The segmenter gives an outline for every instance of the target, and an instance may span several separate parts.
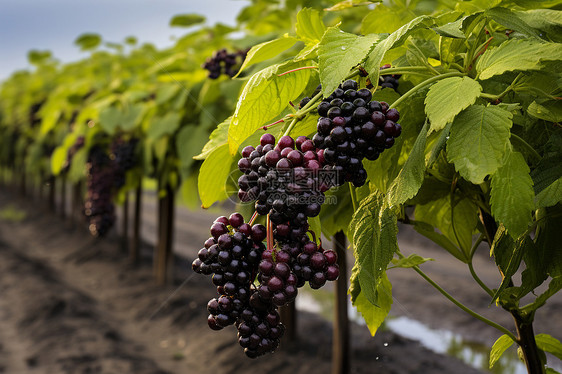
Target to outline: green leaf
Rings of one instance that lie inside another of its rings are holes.
[[[434,259],[432,258],[425,258],[420,256],[416,254],[412,254],[407,257],[406,257],[399,259],[393,259],[392,262],[393,266],[388,269],[397,268],[411,268],[422,264],[428,261],[434,261]]]
[[[173,27],[188,27],[199,24],[205,22],[206,18],[200,14],[181,14],[173,16],[170,21],[169,25]]]
[[[303,69],[279,76],[280,71],[288,71],[305,66],[305,62],[298,63],[280,64],[271,66],[253,75],[244,88],[241,94],[229,129],[228,140],[231,154],[235,154],[244,140],[267,122],[282,112],[288,106],[289,101],[297,99],[306,87],[311,74],[311,69]]]
[[[391,33],[393,32],[403,25],[404,18],[392,8],[387,7],[383,4],[377,4],[374,10],[370,11],[363,19],[361,25],[361,33],[364,35],[375,33]]]
[[[200,154],[193,157],[194,159],[199,160],[203,160],[208,157],[209,154],[217,148],[227,143],[228,139],[228,130],[232,117],[228,117],[226,120],[219,124],[215,130],[211,134],[208,142],[204,146]]]
[[[319,43],[323,36],[326,28],[322,20],[318,11],[314,9],[310,8],[303,8],[298,12],[297,16],[296,29],[296,33],[299,38],[307,43],[314,44]]]
[[[168,112],[164,117],[156,116],[152,118],[150,122],[150,126],[147,132],[147,136],[155,140],[161,139],[160,138],[165,135],[170,135],[174,133],[178,128],[180,124],[181,117],[178,113],[174,112]]]
[[[429,123],[426,121],[414,144],[412,151],[401,170],[388,189],[387,200],[389,206],[400,205],[417,194],[424,180],[425,170],[425,147]]]
[[[531,39],[513,39],[502,43],[499,47],[487,50],[478,60],[476,67],[480,79],[487,79],[496,75],[502,74],[508,71],[516,71],[539,70],[542,68],[541,61],[550,61],[562,59],[562,49],[558,43],[547,43]]]
[[[217,148],[207,157],[201,166],[198,179],[198,189],[203,208],[208,208],[217,201],[223,200],[228,197],[226,190],[226,182],[228,179],[234,159],[229,152],[228,143]]]
[[[461,18],[461,19],[451,22],[439,27],[434,27],[433,30],[438,34],[446,37],[455,38],[465,39],[466,37],[462,30],[463,23],[466,18]]]
[[[473,105],[461,112],[454,120],[447,145],[447,157],[450,162],[454,163],[461,176],[475,184],[482,183],[486,176],[494,173],[503,162],[503,158],[509,145],[510,129],[512,125],[512,114],[506,110],[493,106]]]
[[[94,49],[101,44],[102,39],[100,35],[99,34],[91,33],[84,33],[76,38],[74,42],[75,45],[79,46],[82,51],[84,51]]]
[[[484,13],[498,23],[504,26],[509,29],[514,30],[531,37],[538,39],[540,38],[539,33],[537,30],[527,24],[517,13],[505,8],[496,7],[498,8],[491,8]]]
[[[353,243],[359,282],[362,292],[372,305],[376,305],[376,290],[381,280],[382,275],[397,249],[396,235],[398,230],[397,225],[397,218],[393,210],[384,207],[384,196],[378,193],[374,193],[362,200],[350,223],[350,227],[353,233]]]
[[[478,221],[477,208],[472,202],[465,198],[455,195],[454,204],[452,207],[450,196],[446,196],[423,205],[417,205],[415,209],[415,216],[416,222],[419,221],[427,223],[440,230],[442,234],[446,236],[449,241],[462,250],[465,254],[469,253],[472,243],[472,233]]]
[[[392,286],[384,271],[381,276],[381,279],[376,289],[377,297],[376,302],[376,306],[371,303],[364,294],[363,292],[360,292],[355,299],[354,305],[363,317],[372,336],[374,336],[390,311],[393,300],[392,297]]]
[[[412,20],[389,35],[388,37],[377,44],[372,52],[368,55],[364,65],[365,70],[369,73],[370,80],[373,82],[377,82],[379,77],[381,63],[387,51],[403,42],[413,31],[422,28],[427,28],[432,26],[435,24],[431,16],[423,15]]]
[[[503,280],[493,296],[492,303],[498,298],[509,285],[511,278],[519,268],[523,257],[523,247],[527,237],[522,238],[522,240],[515,241],[507,232],[507,231],[503,225],[498,228],[492,244],[491,253],[494,257],[496,263],[502,272]]]
[[[558,205],[556,206],[539,209],[537,212],[537,228],[535,234],[536,245],[543,253],[542,257],[545,270],[552,278],[558,277],[562,279],[562,243],[560,231],[560,227],[562,227],[562,206]]]
[[[547,9],[534,9],[521,12],[516,12],[519,17],[527,24],[532,27],[546,32],[549,37],[555,41],[560,42],[562,38],[562,14],[559,10]]]
[[[362,37],[350,33],[346,33],[336,27],[330,27],[325,33],[320,43],[318,54],[320,74],[320,78],[322,85],[322,92],[325,97],[333,92],[349,73],[351,69],[363,60],[372,46],[380,38],[377,34],[372,34]]]
[[[554,100],[544,101],[539,101],[535,100],[529,105],[527,109],[527,113],[533,117],[541,119],[552,122],[562,122],[562,110],[561,106],[559,102]]]
[[[525,232],[532,221],[532,211],[534,208],[534,200],[533,181],[529,174],[530,170],[521,152],[510,152],[504,165],[502,165],[492,177],[491,182],[491,195],[490,199],[492,216],[499,222],[503,223],[510,235],[515,239]]]
[[[562,343],[557,339],[547,334],[536,334],[535,338],[537,345],[537,347],[543,351],[550,353],[562,361]]]
[[[554,206],[555,205],[562,201],[562,178],[559,178],[551,184],[536,195],[536,204],[537,208]]]
[[[514,344],[513,340],[509,336],[504,334],[497,339],[495,343],[494,343],[490,352],[489,367],[491,369],[508,348]]]
[[[481,93],[482,88],[478,82],[468,77],[451,77],[442,80],[431,86],[425,100],[425,111],[431,123],[431,131],[441,130],[459,114],[463,110],[474,103]]]
[[[188,125],[190,126],[184,126],[178,133],[176,137],[176,148],[180,163],[180,169],[182,177],[185,178],[192,174],[191,166],[195,163],[194,157],[205,143],[208,135],[208,132],[206,128],[201,126]]]
[[[68,147],[62,146],[60,146],[56,148],[52,154],[51,159],[51,169],[52,173],[56,176],[59,175],[65,162],[67,158],[68,151]]]
[[[308,220],[309,225],[309,229],[313,231],[315,233],[316,237],[316,242],[319,243],[320,238],[321,240],[322,228],[321,222],[319,216],[315,216],[317,217],[310,217]]]
[[[35,65],[40,65],[47,61],[52,57],[52,53],[48,50],[42,50],[44,51],[33,49],[35,50],[30,50],[27,55],[28,60],[30,64]]]
[[[248,67],[255,64],[277,56],[292,46],[297,42],[296,38],[285,35],[285,36],[253,46],[248,52],[236,76],[237,76]]]

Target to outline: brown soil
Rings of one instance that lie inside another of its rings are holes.
[[[253,360],[247,359],[236,342],[235,329],[231,327],[220,332],[211,331],[206,324],[206,302],[217,293],[207,278],[193,273],[189,265],[194,250],[183,249],[186,260],[177,259],[176,277],[174,286],[158,287],[154,285],[150,263],[150,247],[144,247],[144,262],[138,267],[132,267],[114,240],[93,240],[83,227],[75,227],[41,208],[38,204],[18,199],[4,190],[0,195],[0,210],[8,205],[14,205],[27,212],[26,218],[19,222],[0,220],[0,373],[144,374],[169,373],[261,373],[298,374],[329,373],[331,354],[331,324],[317,315],[299,312],[298,341],[285,345],[274,354]],[[436,354],[414,342],[384,330],[371,339],[365,327],[354,325],[352,335],[352,373],[479,373],[454,358]],[[494,330],[490,332],[479,322],[465,317],[432,290],[424,288],[414,274],[409,276],[407,271],[398,270],[391,274],[396,298],[394,314],[405,314],[431,324],[459,329],[485,339],[499,336]],[[432,274],[469,303],[477,300],[484,312],[493,309],[482,296],[476,298],[464,274],[453,267],[446,272]],[[561,316],[551,315],[548,325],[538,325],[536,330],[562,331],[552,326],[562,326]],[[206,230],[198,230],[184,239],[194,248],[199,246],[201,236],[206,237]],[[204,215],[198,215],[194,227],[210,225]],[[546,313],[561,309],[559,298]],[[429,272],[440,270],[432,265],[427,266]]]

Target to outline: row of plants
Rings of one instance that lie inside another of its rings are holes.
[[[160,195],[179,190],[186,201],[193,201],[196,188],[203,208],[233,197],[242,213],[218,218],[194,266],[195,271],[211,275],[220,295],[209,303],[209,326],[216,329],[236,323],[241,345],[251,358],[274,350],[282,333],[276,308],[291,302],[306,280],[314,289],[337,277],[336,257],[320,239],[344,232],[351,241],[355,260],[348,293],[374,335],[391,309],[392,287],[385,272],[397,268],[411,268],[459,308],[502,333],[491,350],[490,367],[514,343],[530,373],[555,373],[547,364],[545,352],[562,359],[562,345],[554,336],[533,333],[534,313],[562,288],[562,243],[558,228],[562,225],[562,132],[560,128],[560,64],[562,60],[560,6],[556,1],[412,1],[323,3],[314,1],[267,2],[255,0],[238,15],[239,27],[248,36],[234,41],[227,36],[236,29],[219,25],[201,28],[178,40],[174,47],[161,52],[148,45],[134,46],[106,45],[116,51],[93,51],[87,60],[58,67],[46,53],[31,53],[29,59],[37,65],[36,71],[17,73],[2,85],[0,166],[43,179],[63,174],[74,183],[88,178],[88,201],[121,199],[145,177],[157,178]],[[516,332],[479,314],[456,299],[420,268],[429,259],[401,252],[396,241],[399,224],[410,225],[466,266],[488,300],[514,317]],[[479,277],[473,259],[482,242],[487,242],[498,271],[498,284],[486,285]],[[110,208],[91,212],[94,235],[102,233],[112,212]],[[77,41],[85,49],[98,46],[100,39],[88,34]],[[203,19],[186,15],[173,18],[172,24],[192,25]],[[263,225],[251,225],[260,215]]]

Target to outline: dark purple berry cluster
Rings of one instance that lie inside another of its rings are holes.
[[[395,91],[397,91],[399,83],[398,80],[402,76],[398,74],[382,75],[383,74],[379,75],[379,84],[377,84],[383,88],[390,88],[394,90]],[[391,68],[391,64],[386,64],[381,67],[380,70]]]
[[[235,212],[229,217],[218,217],[211,227],[211,237],[205,242],[205,246],[199,252],[192,265],[195,272],[212,276],[212,281],[217,287],[218,297],[210,300],[208,304],[208,325],[216,331],[230,325],[235,324],[238,330],[238,339],[247,356],[254,358],[275,350],[284,331],[277,311],[271,300],[263,300],[258,294],[254,282],[262,255],[266,249],[263,242],[267,235],[265,226],[257,224],[252,226],[245,222],[241,214]]]
[[[260,140],[260,144],[255,148],[249,145],[243,149],[242,156],[238,163],[238,167],[244,174],[239,178],[238,183],[240,189],[238,195],[241,201],[246,202],[257,200],[255,207],[259,215],[269,215],[271,220],[275,225],[291,221],[302,227],[308,217],[314,217],[318,215],[324,199],[322,188],[319,184],[318,174],[322,167],[316,148],[310,139],[301,136],[295,140],[289,136],[282,136],[277,144],[272,134],[264,134]]]
[[[139,139],[133,138],[126,140],[122,138],[117,138],[111,145],[111,152],[110,157],[114,165],[114,187],[118,189],[124,186],[126,182],[126,172],[134,167],[138,161],[136,154],[136,149]]]
[[[317,132],[313,138],[314,145],[318,148],[323,149],[323,158],[326,164],[323,169],[331,172],[338,177],[334,185],[341,185],[345,182],[351,182],[357,187],[364,185],[367,179],[367,174],[362,163],[362,159],[376,160],[383,151],[394,144],[394,138],[401,134],[401,126],[396,122],[400,119],[397,109],[390,109],[386,102],[371,101],[372,95],[368,89],[364,88],[358,89],[357,81],[347,80],[319,104],[317,110],[320,117],[317,124]]]
[[[109,157],[106,151],[100,146],[94,146],[90,149],[87,165],[86,163],[87,181],[87,191],[85,205],[85,214],[89,221],[89,230],[92,235],[98,237],[102,237],[108,232],[115,222],[115,209],[112,200],[113,179],[114,171]]]
[[[221,74],[225,74],[231,77],[235,76],[246,56],[247,51],[238,51],[230,54],[226,49],[222,49],[214,53],[213,57],[208,58],[202,66],[204,69],[209,70],[208,77],[212,79],[218,79]]]

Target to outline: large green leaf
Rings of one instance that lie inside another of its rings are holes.
[[[393,299],[392,296],[392,286],[385,272],[383,272],[380,283],[378,285],[376,290],[377,294],[376,305],[373,305],[366,297],[363,292],[358,293],[354,300],[353,304],[362,315],[372,336],[374,336],[390,311]]]
[[[229,151],[228,144],[225,144],[217,148],[206,158],[200,169],[198,180],[198,189],[203,208],[208,208],[217,201],[223,200],[227,198],[226,186],[232,163],[235,161]]]
[[[228,130],[230,123],[232,117],[230,117],[218,125],[216,129],[212,132],[207,143],[206,143],[201,151],[201,153],[193,157],[194,159],[199,160],[203,160],[213,151],[220,146],[227,144],[228,138]]]
[[[196,126],[190,125],[182,128],[178,133],[176,137],[176,148],[180,163],[180,170],[183,178],[187,177],[192,173],[191,167],[195,161],[194,157],[205,143],[207,138],[208,132],[206,128],[202,126]]]
[[[484,13],[495,21],[509,29],[517,31],[531,37],[538,39],[540,38],[539,32],[534,28],[528,25],[517,13],[505,8],[498,7],[496,8],[491,8]]]
[[[555,181],[536,195],[536,203],[537,207],[548,207],[553,206],[557,204],[562,201],[562,177]]]
[[[509,111],[493,106],[473,105],[462,112],[455,118],[450,133],[450,137],[447,143],[447,157],[450,162],[454,163],[455,167],[464,178],[476,184],[482,183],[486,176],[494,173],[503,162],[504,156],[509,145],[510,129],[512,125],[512,115]]]
[[[551,9],[534,9],[521,12],[516,12],[519,17],[527,24],[532,27],[546,32],[549,37],[555,41],[561,42],[562,36],[562,11]]]
[[[174,133],[179,127],[181,118],[179,114],[174,112],[168,112],[164,117],[156,116],[151,119],[150,126],[147,132],[147,136],[152,139],[157,140],[165,135],[170,135]]]
[[[482,88],[478,82],[468,77],[451,77],[442,80],[431,86],[425,100],[425,111],[431,123],[431,131],[435,131],[443,129],[446,125],[454,119],[456,115],[466,108],[474,103],[481,93]]]
[[[536,334],[535,338],[538,348],[553,355],[562,361],[562,343],[557,339],[547,334]]]
[[[502,74],[508,71],[516,71],[539,70],[542,68],[541,61],[550,61],[562,59],[562,49],[558,43],[547,43],[532,39],[513,39],[503,43],[497,48],[487,50],[479,59],[476,66],[480,79],[487,79],[496,75]]]
[[[244,88],[239,98],[233,118],[229,127],[228,140],[231,154],[235,154],[244,140],[267,122],[279,114],[289,105],[289,101],[296,99],[306,87],[311,74],[311,69],[304,69],[281,75],[281,71],[285,72],[305,66],[305,62],[297,63],[280,64],[271,66],[253,75]]]
[[[390,8],[381,3],[376,5],[375,9],[369,12],[363,19],[361,25],[361,33],[364,35],[372,33],[391,33],[393,32],[403,25],[404,19],[392,8]],[[407,17],[408,15],[401,14]]]
[[[442,234],[446,236],[448,240],[462,250],[465,254],[469,252],[472,244],[472,233],[478,221],[477,208],[470,200],[455,195],[453,206],[449,195],[422,205],[417,205],[415,209],[415,217],[416,221],[425,222],[439,229]]]
[[[364,66],[372,82],[376,82],[378,81],[381,63],[387,51],[403,42],[413,31],[422,28],[427,28],[432,26],[435,24],[431,16],[423,15],[412,20],[392,33],[385,39],[376,45],[372,52],[368,55]]]
[[[530,169],[521,153],[511,151],[504,165],[502,165],[492,177],[491,182],[491,195],[490,200],[493,217],[498,221],[504,224],[510,235],[515,238],[524,233],[532,221],[532,217],[531,213],[534,208],[534,199],[533,182],[529,174]]]
[[[503,354],[509,347],[513,345],[514,341],[507,335],[502,335],[496,341],[493,345],[490,353],[489,364],[489,368],[491,369]]]
[[[237,76],[248,67],[252,65],[269,59],[279,55],[280,53],[293,46],[297,42],[296,38],[285,35],[285,36],[253,46],[248,52],[243,63],[236,76]]]
[[[323,36],[326,28],[322,20],[318,11],[314,9],[308,8],[302,8],[297,15],[296,30],[297,36],[308,44],[315,44],[319,43]]]
[[[552,122],[562,122],[562,110],[561,106],[559,102],[554,100],[535,100],[529,105],[527,109],[527,113],[533,117],[541,119]]]
[[[322,92],[324,96],[327,96],[336,89],[349,73],[351,69],[363,60],[373,45],[380,38],[377,34],[372,34],[362,37],[350,33],[346,33],[336,27],[331,27],[325,33],[320,43],[318,54],[320,74],[320,79],[322,83]]]
[[[371,304],[377,305],[376,290],[381,280],[382,275],[397,249],[396,235],[398,230],[397,225],[397,217],[393,210],[384,207],[384,196],[378,193],[374,193],[362,200],[350,223],[350,228],[353,234],[353,244],[360,287],[364,295]]]
[[[402,204],[409,199],[415,196],[419,190],[424,180],[425,170],[425,149],[427,134],[429,126],[429,122],[426,122],[415,141],[413,149],[401,170],[388,189],[387,201],[390,206]]]

